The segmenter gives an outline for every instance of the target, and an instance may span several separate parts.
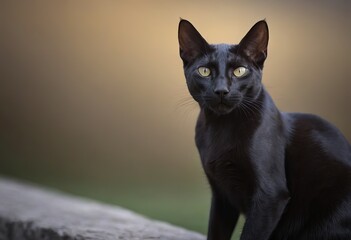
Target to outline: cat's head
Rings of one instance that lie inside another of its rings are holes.
[[[207,108],[219,115],[227,114],[238,108],[245,108],[258,98],[262,90],[262,86],[261,81],[263,65],[267,55],[267,48],[269,35],[267,23],[263,20],[256,23],[238,44],[234,45],[224,44],[209,44],[188,20],[181,20],[179,24],[178,36],[180,51],[180,56],[183,60],[185,76],[189,91],[193,98],[200,104],[201,108]]]

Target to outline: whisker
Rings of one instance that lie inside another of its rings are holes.
[[[188,92],[187,95],[183,97],[179,98],[175,105],[175,110],[180,112],[181,122],[186,121],[187,121],[188,118],[193,115],[193,113],[198,111],[199,107],[198,103],[194,100],[193,96],[192,97]],[[194,97],[196,98],[200,96],[199,95],[195,95]]]
[[[239,105],[239,112],[244,114],[246,118],[249,118],[249,116],[246,109],[247,108],[245,104],[241,102]]]
[[[246,114],[247,118],[249,118],[251,117],[249,116],[256,115],[255,110],[254,112],[252,108],[250,108],[250,107],[247,103],[243,102],[242,102],[242,108],[245,109]]]
[[[248,119],[250,115],[253,116],[257,116],[261,114],[263,108],[262,106],[263,102],[259,100],[252,100],[247,98],[243,98],[243,99],[240,103],[239,107]]]

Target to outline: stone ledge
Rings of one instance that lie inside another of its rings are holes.
[[[152,220],[122,208],[100,203],[94,201],[68,195],[58,192],[42,188],[32,185],[4,178],[0,178],[0,240],[94,240],[115,240],[119,239],[142,240],[152,240],[156,239],[173,240],[204,240],[205,236],[163,222]]]

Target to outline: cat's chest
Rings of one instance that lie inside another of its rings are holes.
[[[250,163],[251,159],[247,147],[238,141],[234,141],[231,139],[214,139],[208,138],[203,145],[198,147],[200,154],[203,167],[207,175],[214,179],[218,181],[225,180],[229,180],[232,182],[239,179],[239,177],[244,178],[245,173],[251,171],[250,167]],[[235,179],[232,177],[236,177]]]
[[[222,131],[224,132],[216,131],[215,134],[210,129],[198,129],[196,136],[198,149],[200,154],[203,167],[206,174],[210,181],[210,183],[216,186],[227,196],[234,201],[236,201],[241,198],[248,198],[253,189],[253,178],[255,180],[253,168],[251,164],[251,160],[249,148],[250,143],[245,137],[234,131]],[[242,205],[244,201],[240,200],[237,204]]]

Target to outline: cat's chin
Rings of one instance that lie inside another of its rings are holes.
[[[210,107],[210,108],[215,114],[220,115],[224,115],[228,114],[233,111],[236,105],[230,106],[226,104],[221,103],[215,106]]]

